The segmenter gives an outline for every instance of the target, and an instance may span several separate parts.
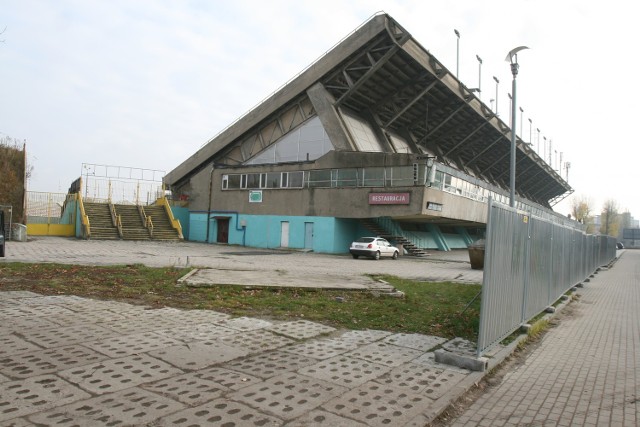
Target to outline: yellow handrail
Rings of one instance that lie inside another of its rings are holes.
[[[86,214],[81,193],[82,192],[78,192],[77,195],[77,199],[80,207],[81,223],[82,227],[84,231],[84,238],[89,239],[91,235],[90,230],[90,221],[88,215]]]
[[[158,204],[163,205],[168,216],[172,227],[177,230],[180,239],[184,239],[181,225],[179,220],[175,219],[172,212],[171,208],[165,196],[161,196],[156,202]]]
[[[118,231],[120,238],[123,238],[123,233],[122,226],[121,215],[117,214],[114,204],[109,204],[111,211],[111,213],[112,219]]]

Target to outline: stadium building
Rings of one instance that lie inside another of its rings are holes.
[[[389,15],[377,14],[263,102],[214,137],[198,151],[165,176],[164,183],[172,192],[175,216],[181,220],[184,236],[189,240],[267,248],[297,248],[330,253],[347,253],[350,242],[361,235],[388,235],[417,256],[425,249],[447,250],[464,247],[484,234],[488,198],[508,203],[511,128]],[[517,206],[554,216],[551,207],[573,191],[566,181],[527,144],[517,138],[516,183]]]

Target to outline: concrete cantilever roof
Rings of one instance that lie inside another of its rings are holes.
[[[304,94],[312,86],[320,82],[334,99],[334,108],[353,110],[370,118],[385,132],[398,134],[413,142],[422,149],[436,154],[440,161],[505,189],[509,189],[510,128],[389,15],[379,14],[369,20],[277,92],[211,140],[197,152],[165,177],[165,182],[171,185],[178,184],[217,158],[222,150],[287,104]],[[525,143],[517,137],[516,174],[516,193],[545,206],[573,191],[568,183]]]

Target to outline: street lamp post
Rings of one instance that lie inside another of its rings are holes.
[[[547,139],[545,135],[543,138],[543,160],[546,161]]]
[[[523,108],[521,107],[519,107],[519,110],[521,114],[520,127],[520,136],[522,140],[523,138],[523,130],[524,132],[523,123]]]
[[[532,120],[533,119],[529,118],[528,119],[530,126],[530,133],[529,144],[532,145]]]
[[[456,43],[457,48],[456,51],[456,78],[460,79],[459,78],[459,50],[460,36],[460,32],[459,34],[458,30],[454,29],[454,32],[457,38]]]
[[[482,61],[481,57],[478,56],[480,55],[476,55],[476,57],[479,63],[479,74],[478,91],[480,97],[481,91],[481,73]]]
[[[493,79],[496,83],[496,87],[495,106],[495,111],[497,117],[499,115],[498,110],[498,89],[499,81],[497,77],[493,76]]]
[[[516,163],[516,122],[515,118],[516,112],[516,79],[519,69],[519,65],[517,61],[517,55],[519,51],[529,48],[525,46],[521,46],[515,48],[510,51],[505,59],[506,61],[510,62],[510,66],[513,78],[512,83],[512,105],[511,109],[512,113],[511,124],[511,136],[510,169],[510,207],[515,207],[515,193]]]

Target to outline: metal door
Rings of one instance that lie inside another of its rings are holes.
[[[282,221],[281,224],[281,238],[280,247],[284,248],[288,248],[289,246],[289,222],[287,221]]]
[[[304,245],[305,249],[309,249],[312,250],[313,248],[313,227],[314,223],[310,222],[305,222],[305,236]]]

